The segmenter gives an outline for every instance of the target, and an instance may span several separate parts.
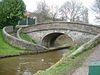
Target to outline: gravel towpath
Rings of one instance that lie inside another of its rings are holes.
[[[99,45],[92,49],[94,49],[94,52],[91,54],[90,55],[85,61],[82,66],[77,69],[76,70],[76,71],[71,74],[74,75],[88,75],[88,71],[89,67],[88,66],[91,62],[96,61],[100,61],[100,43]]]

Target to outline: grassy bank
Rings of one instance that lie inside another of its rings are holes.
[[[20,36],[23,40],[25,40],[29,42],[36,43],[33,39],[32,41],[32,38],[28,35],[24,33],[23,34],[21,31]]]
[[[2,34],[2,30],[0,30],[0,56],[6,55],[19,53],[20,52],[24,52],[26,50],[22,50],[9,45],[8,42],[7,44],[3,38]]]
[[[79,55],[72,58],[68,58],[66,57],[78,48],[79,47],[75,46],[74,49],[70,50],[69,53],[64,54],[63,58],[57,63],[56,64],[52,66],[48,69],[45,71],[37,71],[39,72],[34,75],[71,75],[72,72],[77,68],[81,66],[83,61],[94,51],[92,50],[88,50],[84,52],[81,54],[79,54]]]

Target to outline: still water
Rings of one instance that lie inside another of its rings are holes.
[[[14,57],[12,57],[0,59],[0,75],[32,75],[38,71],[39,70],[44,70],[48,68],[54,64],[58,61],[60,61],[58,60],[62,57],[63,53],[67,52],[69,50],[65,49],[60,50],[54,51],[53,51],[45,53],[42,53],[30,55],[25,55]]]

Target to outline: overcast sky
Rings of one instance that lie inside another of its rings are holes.
[[[94,15],[92,11],[91,10],[92,6],[94,2],[94,0],[80,0],[83,4],[85,6],[89,9],[89,19],[90,23],[95,23],[93,22],[94,18]],[[37,4],[39,1],[44,1],[42,0],[22,0],[25,2],[27,11],[32,12],[36,10]],[[67,1],[68,0],[45,0],[48,5],[51,6],[51,5],[60,7],[63,3]]]

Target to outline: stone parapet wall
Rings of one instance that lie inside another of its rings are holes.
[[[26,41],[22,40],[10,35],[10,32],[13,32],[13,27],[9,26],[8,27],[4,27],[3,30],[3,36],[6,41],[13,46],[23,49],[29,50],[33,50],[34,53],[41,52],[42,52],[47,49],[43,48],[45,47],[39,46],[37,45]]]
[[[77,31],[89,33],[93,34],[97,34],[100,33],[100,27],[98,26],[87,24],[78,23],[64,22],[51,22],[49,23],[44,23],[31,26],[25,27],[23,28],[23,32],[27,32],[25,33],[31,32],[43,30],[48,30],[53,29],[57,30],[55,29],[61,29],[59,30],[63,29],[64,31],[64,29]]]
[[[67,35],[73,39],[76,44],[82,44],[88,41],[96,35],[100,33],[100,27],[98,26],[87,24],[79,23],[65,22],[50,22],[48,23],[44,23],[30,26],[24,27],[20,30],[25,33],[27,33],[34,41],[35,39],[35,42],[41,45],[42,45],[42,42],[45,36],[49,35],[47,34],[58,33],[65,33],[63,34]]]
[[[22,40],[24,41],[26,40],[24,40],[20,37],[20,34],[22,31],[21,32],[22,28],[19,28],[17,31],[17,38]]]

